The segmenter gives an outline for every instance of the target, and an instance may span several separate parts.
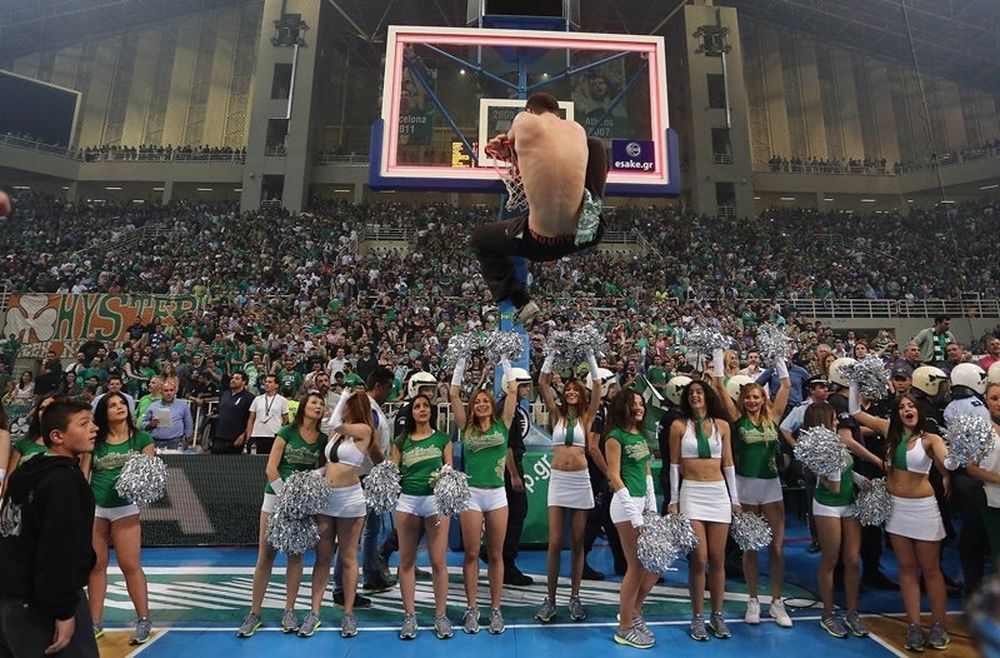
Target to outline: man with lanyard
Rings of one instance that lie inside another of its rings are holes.
[[[533,584],[533,579],[520,571],[516,564],[519,545],[527,512],[528,502],[524,482],[523,456],[526,450],[524,442],[530,431],[531,426],[529,414],[520,403],[525,400],[530,400],[532,389],[532,378],[526,370],[519,368],[513,368],[513,374],[518,383],[517,393],[519,402],[509,430],[508,441],[509,455],[516,467],[517,474],[514,479],[505,468],[504,481],[508,504],[508,517],[503,549],[504,571],[504,584],[519,586],[525,586]],[[502,409],[505,402],[505,395],[497,401],[497,408]],[[506,381],[502,389],[506,390]],[[484,550],[479,554],[486,555]]]
[[[278,384],[276,375],[267,375],[264,380],[265,393],[255,398],[251,404],[250,411],[246,426],[245,435],[250,437],[250,452],[258,454],[270,454],[278,430],[289,423],[288,400],[282,396],[278,394]]]
[[[383,518],[381,514],[368,510],[360,542],[362,565],[362,589],[372,592],[382,592],[391,588],[394,584],[383,571],[379,557],[379,539],[383,524]],[[384,367],[378,366],[370,373],[366,386],[378,439],[383,456],[388,455],[392,438],[392,426],[382,407],[391,392],[393,379],[392,373]],[[333,575],[335,604],[343,606],[344,598],[342,572],[342,563],[338,552]],[[366,455],[359,472],[362,484],[374,465],[370,457]],[[338,409],[334,411],[331,421],[331,426],[336,427],[342,424],[343,405],[338,404]],[[371,607],[371,600],[356,593],[355,598],[355,607]],[[347,397],[341,398],[346,402]],[[328,376],[325,372],[321,376]]]
[[[922,330],[914,337],[913,341],[920,350],[920,359],[924,364],[929,365],[939,366],[945,362],[947,357],[947,344],[956,341],[954,334],[950,332],[951,320],[950,316],[942,315],[934,317],[934,326]]]
[[[594,495],[595,504],[588,514],[584,543],[584,556],[583,578],[589,580],[604,580],[604,574],[594,569],[586,562],[587,556],[592,549],[597,537],[603,530],[613,557],[614,570],[617,575],[624,575],[626,568],[626,562],[618,534],[610,515],[611,493],[603,449],[604,439],[603,434],[610,399],[619,391],[620,387],[613,373],[606,369],[598,369],[601,379],[602,401],[591,424],[591,436],[587,442],[587,459],[590,480]],[[587,384],[589,391],[593,391],[593,380],[588,376]]]
[[[212,454],[240,454],[247,440],[247,423],[255,396],[245,389],[245,375],[241,372],[234,372],[230,379],[230,389],[221,393],[216,411],[215,420],[214,437],[211,448]]]

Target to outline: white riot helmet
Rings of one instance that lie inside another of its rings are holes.
[[[602,398],[607,397],[610,389],[610,385],[617,382],[614,373],[608,369],[599,367],[597,371],[600,379],[602,390],[601,389]],[[593,393],[593,378],[588,374],[586,381],[586,386],[589,393]]]
[[[531,375],[527,370],[515,366],[511,371],[518,385],[525,384],[532,384],[533,382]],[[502,386],[505,392],[508,387],[509,383],[506,375],[503,375],[502,380]]]
[[[944,371],[939,368],[931,366],[921,366],[914,370],[912,378],[912,387],[918,391],[929,397],[934,397],[940,392],[942,383],[948,382],[948,376]]]
[[[956,387],[965,387],[980,396],[985,394],[988,382],[987,377],[987,373],[978,365],[971,363],[963,363],[956,366],[952,369],[950,378],[952,389]]]
[[[670,379],[666,385],[666,396],[673,405],[680,406],[681,402],[683,391],[692,381],[690,377],[682,375],[678,375]]]
[[[417,396],[422,388],[431,387],[436,388],[438,382],[434,376],[425,371],[418,371],[411,376],[407,384],[407,398],[411,400]]]
[[[755,380],[747,375],[738,374],[731,377],[726,384],[726,389],[731,399],[735,402],[739,401],[742,388],[747,385],[754,383]]]
[[[843,366],[852,365],[856,363],[855,359],[848,357],[843,357],[835,360],[829,366],[828,378],[831,383],[843,388],[848,388],[851,382],[846,377],[842,371]]]
[[[1000,361],[991,365],[988,371],[988,383],[1000,383]]]

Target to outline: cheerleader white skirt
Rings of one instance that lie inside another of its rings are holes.
[[[854,513],[854,505],[832,506],[824,505],[813,498],[812,507],[812,514],[816,517],[829,517],[842,518],[853,517]]]
[[[331,488],[326,507],[321,513],[327,516],[337,518],[354,518],[365,517],[367,513],[366,503],[363,490],[360,484],[355,484],[350,486]]]
[[[732,509],[728,489],[724,480],[714,481],[703,481],[683,480],[680,489],[679,511],[687,516],[688,520],[696,520],[705,522],[730,523],[732,519]]]
[[[783,501],[783,494],[779,478],[756,478],[737,475],[737,486],[740,502],[747,505],[763,505]]]
[[[610,515],[612,522],[616,524],[631,521],[631,516],[622,504],[622,500],[617,496],[613,496],[610,505]],[[635,497],[637,496],[629,496],[632,505],[636,510],[643,511],[646,505],[646,500],[645,496]]]
[[[551,469],[550,474],[547,501],[549,507],[553,506],[574,509],[592,509],[595,503],[588,470],[566,471]]]
[[[892,495],[893,507],[892,513],[885,527],[886,532],[921,541],[939,541],[945,538],[945,532],[942,519],[935,496],[931,496],[919,498],[903,498]]]
[[[501,486],[493,488],[486,488],[470,487],[470,496],[468,510],[483,513],[501,509],[508,506],[505,487]]]

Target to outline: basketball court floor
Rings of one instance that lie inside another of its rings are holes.
[[[415,641],[401,642],[396,635],[402,614],[398,588],[373,596],[373,609],[356,611],[361,633],[351,640],[338,636],[341,609],[333,604],[330,591],[323,609],[323,624],[314,637],[306,639],[280,633],[279,622],[285,596],[283,562],[279,561],[264,606],[265,625],[251,639],[239,639],[234,634],[249,606],[255,550],[243,548],[174,548],[144,550],[143,561],[149,581],[151,611],[156,631],[151,642],[140,648],[127,646],[133,612],[120,572],[111,566],[105,620],[108,632],[100,642],[102,658],[189,656],[367,656],[433,657],[476,654],[477,658],[533,658],[569,652],[577,656],[635,655],[643,652],[613,643],[619,577],[600,582],[584,581],[582,598],[590,616],[583,622],[571,622],[564,607],[552,623],[543,625],[532,618],[544,595],[544,551],[523,551],[519,559],[520,568],[536,578],[534,586],[504,588],[503,611],[508,625],[506,633],[494,637],[484,630],[472,636],[463,633],[458,624],[464,608],[460,553],[449,554],[451,577],[448,611],[456,627],[454,639],[442,641],[435,638],[431,629],[433,604],[430,580],[417,581],[418,618],[422,626]],[[862,591],[861,608],[874,634],[868,639],[833,639],[818,626],[820,607],[814,604],[814,571],[818,556],[807,553],[808,534],[804,524],[788,528],[786,604],[796,624],[792,629],[780,629],[764,615],[760,626],[748,626],[741,621],[746,598],[744,583],[732,578],[727,582],[726,613],[734,638],[696,643],[686,635],[690,609],[686,594],[686,564],[682,559],[652,593],[646,607],[646,617],[658,640],[653,652],[668,651],[674,656],[773,656],[784,652],[841,658],[908,655],[901,647],[906,625],[897,616],[903,610],[898,592]],[[950,600],[952,644],[943,656],[964,658],[978,655],[968,638],[959,600]],[[601,545],[590,556],[593,567],[611,573],[611,553]],[[308,608],[308,566],[299,597],[300,618]],[[890,552],[883,559],[884,570],[891,576],[896,569]],[[480,587],[480,601],[488,600],[484,569]],[[949,571],[957,573],[956,556],[949,550]],[[565,606],[568,580],[557,604]],[[427,555],[422,552],[417,562],[427,568]],[[563,560],[564,576],[568,567],[568,551]]]

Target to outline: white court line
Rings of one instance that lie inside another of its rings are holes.
[[[140,654],[158,641],[173,629],[165,628],[154,637],[127,655],[126,658],[132,658]]]
[[[908,658],[910,654],[901,651],[888,643],[875,633],[870,632],[869,637],[885,649],[894,655],[900,658]]]

